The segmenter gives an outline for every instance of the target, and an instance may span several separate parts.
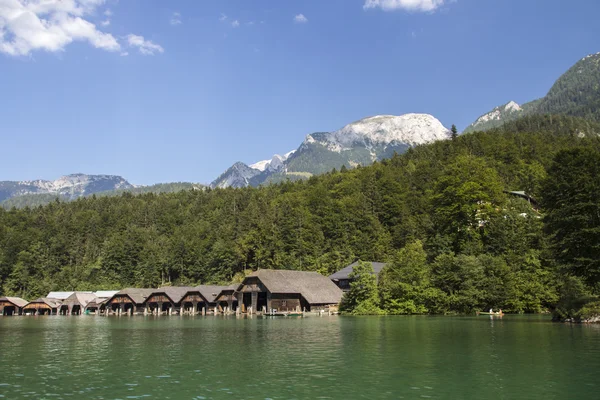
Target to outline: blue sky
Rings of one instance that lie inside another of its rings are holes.
[[[513,100],[521,103],[543,96],[557,77],[583,56],[600,51],[600,2],[596,0],[284,0],[0,0],[0,132],[3,144],[0,151],[0,180],[54,179],[72,172],[118,174],[137,184],[179,181],[208,183],[236,161],[250,163],[295,149],[309,132],[334,130],[363,117],[379,114],[431,113],[449,127],[454,123],[461,129],[495,106]]]

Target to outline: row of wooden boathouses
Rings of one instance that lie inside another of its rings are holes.
[[[164,315],[169,314],[263,313],[308,311],[313,312],[336,312],[343,294],[338,279],[333,280],[315,272],[280,270],[259,270],[247,276],[242,283],[228,286],[205,285],[184,287],[136,288],[128,288],[118,291],[80,292],[51,292],[47,296],[29,302],[18,297],[0,297],[0,315],[40,315],[57,314],[64,315],[95,314],[99,315],[146,314]]]

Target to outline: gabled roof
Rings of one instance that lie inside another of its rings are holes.
[[[195,288],[195,290],[199,291],[202,296],[207,302],[211,303],[215,303],[218,296],[224,290],[228,290],[235,289],[238,285],[223,286],[215,285],[200,285]]]
[[[95,299],[88,303],[85,308],[90,308],[94,307],[97,308],[106,303],[109,299],[110,298],[95,298]]]
[[[56,299],[46,298],[39,298],[37,299],[32,301],[27,304],[28,305],[30,304],[43,303],[47,305],[51,308],[56,308],[61,305],[61,301]]]
[[[353,268],[357,265],[359,261],[357,261],[337,272],[329,276],[329,279],[334,280],[344,280],[349,279],[349,275],[353,270]],[[374,262],[370,262],[373,268],[375,275],[379,275],[382,269],[385,267],[386,263]]]
[[[154,290],[153,289],[151,293],[148,297],[152,296],[154,294],[164,293],[174,303],[180,303],[184,296],[189,292],[194,290],[194,287],[163,287]]]
[[[89,302],[93,301],[97,297],[91,292],[75,292],[61,303],[64,305],[79,305],[83,308],[85,308]]]
[[[111,300],[117,296],[127,296],[138,305],[144,303],[147,297],[148,297],[157,289],[137,288],[128,288],[121,290],[109,299]]]
[[[259,270],[247,276],[243,283],[238,288],[239,291],[250,277],[257,277],[267,289],[270,293],[279,293],[283,294],[290,293],[299,293],[310,304],[338,304],[341,300],[343,293],[330,279],[316,272],[284,270]]]
[[[28,301],[18,297],[2,297],[1,296],[0,301],[5,301],[9,302],[18,307],[21,308],[28,304]]]

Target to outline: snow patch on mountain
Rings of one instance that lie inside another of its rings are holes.
[[[64,176],[54,180],[11,181],[0,182],[0,201],[17,196],[33,194],[53,194],[67,197],[72,200],[82,196],[100,192],[121,189],[130,189],[135,187],[120,176],[106,175],[88,175],[79,173]]]
[[[379,115],[366,118],[350,124],[339,130],[321,135],[318,139],[311,135],[306,136],[304,144],[319,142],[326,146],[330,151],[339,152],[351,149],[357,145],[363,146],[370,149],[376,146],[386,147],[390,145],[404,144],[412,146],[449,138],[450,131],[442,125],[440,121],[428,114],[406,114],[401,116],[387,115]]]
[[[510,101],[510,102],[504,105],[496,107],[490,112],[478,118],[475,123],[472,124],[473,127],[493,121],[498,121],[504,118],[508,114],[516,112],[521,112],[522,110],[521,106],[514,101]]]
[[[265,160],[257,162],[248,166],[251,168],[263,172],[266,170],[276,170],[282,167],[284,162],[293,154],[294,154],[296,150],[293,150],[281,156],[281,155],[276,154],[269,160]]]

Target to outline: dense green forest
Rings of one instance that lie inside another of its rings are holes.
[[[303,181],[279,183],[259,188],[190,190],[173,193],[84,198],[68,203],[57,201],[44,207],[0,210],[0,283],[3,294],[33,298],[54,290],[117,289],[130,286],[153,287],[164,284],[193,284],[228,282],[250,269],[267,268],[311,270],[329,274],[357,259],[390,262],[362,304],[360,299],[347,299],[345,306],[351,312],[424,313],[468,312],[492,307],[511,312],[536,312],[562,305],[563,315],[572,315],[567,294],[580,301],[583,295],[591,301],[598,292],[598,239],[600,207],[598,198],[600,173],[591,168],[600,153],[599,125],[572,117],[535,116],[508,123],[500,129],[459,136],[451,140],[420,146],[368,167],[335,171]],[[571,197],[560,182],[566,185],[576,177],[589,183]],[[542,203],[541,209],[524,199],[510,195],[506,191],[524,191]],[[597,236],[584,242],[586,254],[572,244],[583,232]],[[570,219],[580,218],[582,232],[563,233]],[[567,218],[564,209],[566,200],[576,204]],[[568,161],[573,166],[566,171],[561,166]]]

